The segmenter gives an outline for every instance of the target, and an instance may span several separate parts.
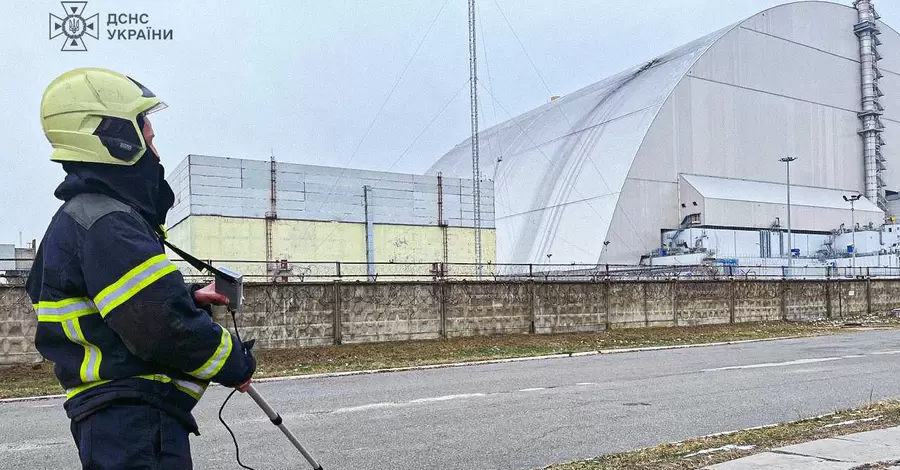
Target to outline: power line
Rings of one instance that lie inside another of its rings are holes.
[[[553,94],[536,65],[528,53],[526,48],[513,27],[497,1],[498,0],[493,0],[501,15],[518,43],[531,64],[548,93]]]
[[[408,153],[418,141],[431,127],[440,117],[446,110],[459,96],[469,83],[467,79],[457,90],[453,95],[443,106],[440,110],[419,133],[415,138],[393,162],[385,172],[390,172]],[[316,254],[326,242],[330,240],[332,235],[336,232],[338,226],[335,226],[313,251],[312,255]],[[370,186],[374,189],[387,176],[385,175]]]
[[[316,210],[318,212],[326,202],[327,199],[342,178],[346,170],[349,165],[357,155],[363,143],[370,133],[378,119],[396,90],[419,51],[432,30],[444,9],[450,0],[445,0],[437,13],[434,17],[427,30],[419,42],[412,55],[407,62],[375,116],[367,128],[363,136],[359,141],[349,159],[343,166],[339,175],[321,203]]]
[[[546,81],[523,43],[497,0],[493,0],[494,3],[508,27],[546,90],[551,95],[553,94]],[[608,190],[612,190],[596,163],[591,158],[587,158],[592,167],[593,166],[598,176]],[[572,128],[573,124],[558,103],[552,107],[557,109],[568,125]],[[621,210],[623,215],[635,234],[639,233],[625,210]],[[582,151],[587,147],[587,139],[579,139],[581,143],[580,147]],[[640,237],[638,237],[644,249],[647,250],[647,246]],[[494,99],[498,104],[500,102]]]
[[[488,86],[493,90],[492,76],[490,68],[488,56],[488,49],[486,43],[486,37],[484,33],[484,23],[483,19],[480,23],[481,37],[482,47],[484,59],[483,60],[487,72],[488,82]],[[500,129],[498,126],[497,130],[498,156],[494,159],[493,150],[491,145],[488,145],[488,148],[491,153],[491,157],[495,162],[495,177],[496,175],[496,169],[499,161],[502,161],[502,140],[500,134]],[[495,124],[497,120],[497,115],[496,104],[491,99],[492,115]]]

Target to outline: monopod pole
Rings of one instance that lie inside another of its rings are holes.
[[[323,467],[309,454],[298,440],[288,428],[284,425],[280,416],[258,392],[252,383],[248,387],[247,392],[250,396],[265,413],[273,424],[276,425],[294,446],[304,457],[313,468],[315,470],[323,470]]]

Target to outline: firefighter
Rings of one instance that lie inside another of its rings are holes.
[[[162,242],[166,215],[175,199],[153,143],[153,131],[148,115],[166,107],[149,89],[127,76],[106,69],[82,68],[63,73],[48,86],[41,101],[42,129],[53,148],[51,160],[61,163],[67,175],[54,194],[63,202],[44,235],[26,286],[37,314],[36,347],[45,358],[55,364],[54,371],[67,396],[64,406],[84,469],[192,469],[188,435],[200,433],[191,412],[211,381],[245,391],[256,368],[251,341],[243,344],[208,315],[208,305],[228,302],[211,287],[187,286],[180,272],[167,258]]]

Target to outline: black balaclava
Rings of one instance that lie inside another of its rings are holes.
[[[175,197],[173,191],[164,178],[164,170],[157,155],[148,147],[145,152],[135,164],[130,166],[76,162],[64,162],[63,167],[67,174],[64,181],[55,192],[56,197],[62,200],[68,200],[80,193],[102,193],[128,204],[136,210],[149,222],[154,226],[164,224],[167,213],[174,203]]]

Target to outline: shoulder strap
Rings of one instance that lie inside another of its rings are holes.
[[[236,279],[232,276],[223,272],[220,270],[188,253],[169,242],[166,238],[166,232],[161,226],[158,231],[165,245],[189,264],[196,269],[200,271],[206,271],[218,277],[234,282]]]

